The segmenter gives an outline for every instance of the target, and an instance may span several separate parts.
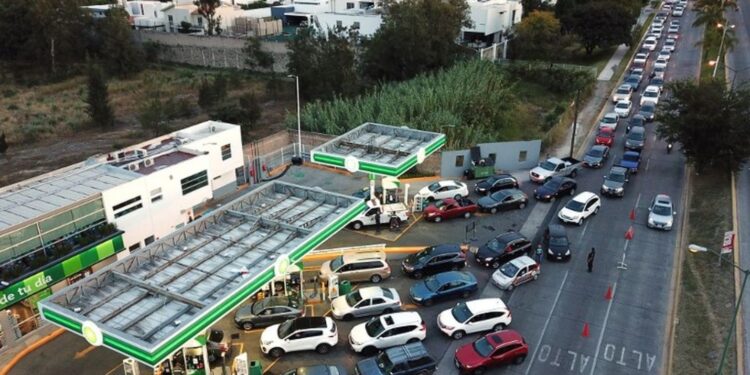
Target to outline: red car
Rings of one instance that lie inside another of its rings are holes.
[[[447,199],[439,200],[425,208],[424,213],[425,219],[429,221],[440,222],[443,220],[459,217],[468,218],[478,210],[478,206],[471,200],[464,198],[459,200],[448,198]]]
[[[521,364],[525,359],[528,354],[528,345],[520,334],[514,330],[504,330],[488,334],[471,343],[463,345],[456,350],[454,362],[462,374],[476,374],[487,373],[488,368],[508,363]]]
[[[613,129],[609,128],[601,128],[598,133],[595,140],[595,144],[600,145],[605,145],[610,147],[613,145],[614,141],[615,134]]]

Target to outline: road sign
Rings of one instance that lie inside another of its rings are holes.
[[[733,251],[734,241],[735,236],[734,231],[726,231],[724,237],[721,252],[723,254],[731,253]]]

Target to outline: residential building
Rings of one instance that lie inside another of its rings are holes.
[[[520,0],[468,0],[470,18],[472,22],[472,26],[462,28],[462,40],[466,42],[479,42],[488,45],[501,42],[503,33],[509,30],[512,26],[521,21],[522,12],[522,4]]]
[[[156,1],[129,1],[125,4],[125,8],[131,17],[131,23],[135,29],[151,29],[163,31],[166,31],[166,18],[163,9],[169,6],[169,4]]]
[[[327,32],[327,30],[335,30],[342,27],[352,30],[356,30],[361,37],[372,37],[378,30],[382,22],[382,15],[378,12],[355,10],[351,11],[338,13],[321,13],[314,16],[315,20],[312,24],[321,32]]]
[[[182,22],[186,22],[191,25],[190,30],[191,33],[199,33],[204,32],[207,25],[207,21],[202,15],[198,13],[198,7],[191,2],[178,1],[170,3],[162,9],[163,13],[166,18],[166,30],[169,32],[179,32]],[[235,18],[241,17],[245,17],[245,11],[239,6],[222,3],[222,5],[215,9],[215,18],[221,17],[221,27],[226,28],[234,23]]]

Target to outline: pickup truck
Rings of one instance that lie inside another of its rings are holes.
[[[571,157],[562,158],[552,157],[539,164],[540,165],[529,172],[530,180],[537,183],[543,183],[552,177],[557,176],[575,177],[579,168],[583,165],[582,161],[576,159]]]
[[[638,171],[640,160],[640,153],[636,151],[626,151],[623,155],[622,159],[616,164],[618,165],[630,169],[630,173],[637,173]]]
[[[459,217],[470,218],[479,208],[477,204],[467,198],[463,198],[458,200],[451,198],[446,198],[448,199],[439,200],[429,205],[424,211],[425,220],[438,223],[444,220]]]
[[[381,205],[380,208],[372,206],[371,202],[367,202],[368,209],[358,216],[353,219],[350,223],[350,227],[355,230],[359,230],[366,226],[376,225],[376,212],[381,209],[380,218],[381,226],[388,226],[392,218],[396,217],[402,222],[407,221],[409,217],[409,209],[402,203],[394,203]]]

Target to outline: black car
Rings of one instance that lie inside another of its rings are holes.
[[[646,139],[646,132],[645,128],[641,126],[636,126],[638,127],[633,127],[627,136],[624,145],[627,150],[631,150],[640,151],[645,147]]]
[[[488,196],[480,198],[477,203],[481,211],[493,213],[493,214],[499,211],[516,208],[521,209],[525,208],[528,202],[528,198],[526,194],[517,189],[507,189],[498,191]]]
[[[629,179],[630,174],[629,169],[621,166],[612,166],[608,175],[604,177],[604,182],[601,188],[601,194],[618,197],[623,197],[625,192],[625,186]]]
[[[526,237],[519,233],[514,231],[509,231],[499,235],[482,246],[477,249],[475,254],[475,258],[478,263],[486,267],[490,267],[496,269],[508,261],[522,255],[529,255],[531,252],[531,243]]]
[[[341,366],[337,365],[315,365],[311,366],[301,367],[289,370],[283,373],[283,375],[348,375],[348,371]]]
[[[501,174],[499,175],[492,176],[475,184],[474,191],[479,194],[484,194],[493,193],[497,191],[505,189],[518,188],[519,184],[516,178],[509,174]]]
[[[642,116],[646,119],[647,122],[650,122],[654,120],[656,107],[652,102],[648,102],[646,103],[645,103],[641,106],[638,114]]]
[[[429,354],[424,346],[420,341],[386,349],[375,357],[365,359],[358,362],[355,368],[356,375],[416,375],[431,374],[437,369],[437,363],[433,357]]]
[[[556,176],[550,179],[543,185],[534,191],[534,195],[537,200],[544,201],[554,201],[555,199],[565,195],[574,195],[577,185],[576,181],[568,177]]]
[[[451,270],[457,270],[466,266],[466,255],[459,245],[455,244],[441,244],[426,248],[417,253],[411,254],[402,261],[401,267],[404,273],[409,276],[418,279],[424,276]]]
[[[607,145],[595,145],[583,156],[583,162],[584,166],[591,168],[598,168],[602,166],[608,157],[610,149]],[[536,198],[536,192],[535,195]]]
[[[544,247],[546,250],[546,255],[549,260],[570,260],[571,255],[570,243],[567,236],[566,231],[564,226],[560,224],[550,224],[546,230],[543,239]]]
[[[236,325],[242,329],[247,330],[251,330],[258,327],[264,327],[283,322],[289,319],[300,317],[303,313],[299,300],[292,297],[282,296],[264,298],[249,305],[242,306],[235,314],[234,320]]]
[[[638,91],[641,81],[641,76],[640,76],[636,74],[631,74],[625,79],[624,84],[628,84],[632,87],[634,91]]]
[[[639,114],[635,114],[629,121],[627,125],[626,132],[627,133],[629,133],[632,128],[635,127],[645,127],[646,123],[646,119],[643,115]]]

